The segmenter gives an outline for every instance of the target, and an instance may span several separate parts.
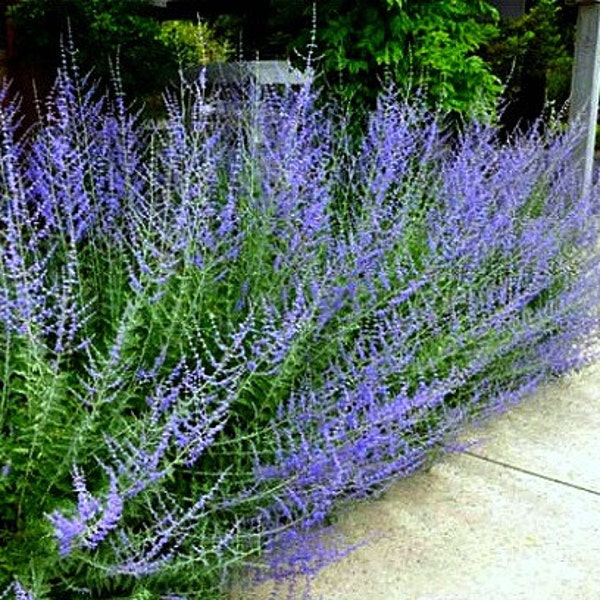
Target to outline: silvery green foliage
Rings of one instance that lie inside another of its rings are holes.
[[[42,124],[17,142],[15,109],[3,96],[0,214],[1,425],[0,519],[7,524],[0,581],[16,597],[58,598],[62,595],[205,598],[221,589],[234,566],[255,564],[259,547],[268,577],[311,573],[344,552],[322,543],[314,528],[325,526],[341,502],[381,492],[390,481],[412,473],[449,444],[462,421],[508,407],[541,381],[593,359],[585,337],[599,328],[594,192],[582,198],[572,163],[574,136],[550,132],[500,142],[494,127],[472,124],[459,134],[445,132],[442,119],[385,92],[359,140],[348,138],[339,110],[319,107],[312,89],[270,93],[258,90],[208,106],[200,84],[167,101],[167,119],[156,126],[138,121],[118,96],[111,102],[66,68],[59,75]],[[47,556],[32,570],[31,556]]]

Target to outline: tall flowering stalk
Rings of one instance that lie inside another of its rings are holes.
[[[571,158],[574,141],[568,134],[532,134],[502,144],[492,127],[473,124],[459,135],[446,132],[441,117],[402,102],[390,91],[384,94],[361,139],[349,138],[336,107],[320,107],[313,90],[251,91],[234,99],[207,99],[202,79],[177,98],[166,96],[166,118],[161,124],[138,121],[119,96],[103,96],[65,65],[47,104],[44,118],[26,138],[16,141],[17,107],[1,101],[0,256],[0,468],[0,586],[6,596],[48,598],[86,594],[93,597],[206,598],[223,594],[233,568],[255,564],[261,550],[269,577],[310,572],[337,555],[318,541],[318,528],[329,522],[342,502],[380,492],[392,480],[414,472],[444,448],[464,420],[505,408],[537,383],[594,358],[587,334],[598,330],[598,266],[593,195],[580,197]]]

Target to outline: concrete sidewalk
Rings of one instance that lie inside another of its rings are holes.
[[[370,543],[321,573],[314,583],[312,599],[333,600],[600,600],[600,364],[570,375],[551,387],[546,387],[518,407],[467,433],[464,438],[481,440],[469,452],[448,456],[429,470],[397,483],[380,499],[357,505],[340,519],[340,528],[354,540],[376,535]],[[240,600],[286,598],[285,594],[272,596],[266,589],[240,591]]]

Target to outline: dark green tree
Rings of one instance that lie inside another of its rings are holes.
[[[570,89],[576,9],[566,6],[562,0],[532,0],[528,6],[528,10],[521,18],[502,20],[497,33],[482,51],[482,56],[505,85],[504,97],[507,102],[502,119],[510,130],[518,126],[527,127],[540,117],[549,103],[560,106],[567,100]]]
[[[326,0],[316,2],[316,25],[312,23],[312,3],[283,0],[272,0],[268,34],[262,50],[269,54],[286,52],[292,58],[305,53],[313,28],[317,44],[316,54],[328,85],[346,100],[358,106],[371,104],[385,79],[390,78],[399,83],[422,88],[432,101],[458,113],[482,113],[493,109],[501,89],[500,82],[477,51],[497,33],[498,12],[484,0],[429,0],[425,2],[414,0]]]
[[[21,0],[10,8],[10,15],[15,23],[18,59],[21,64],[38,66],[50,71],[59,61],[61,43],[70,37],[78,54],[78,60],[84,70],[94,69],[95,77],[111,77],[111,66],[118,57],[120,75],[125,89],[139,97],[160,89],[176,72],[176,60],[160,37],[160,23],[146,12],[149,4],[144,0]]]

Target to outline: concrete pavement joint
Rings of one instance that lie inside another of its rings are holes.
[[[548,476],[503,462],[468,451],[464,451],[460,453],[465,455],[518,472],[561,485],[598,496],[600,496],[600,491],[595,490]]]

